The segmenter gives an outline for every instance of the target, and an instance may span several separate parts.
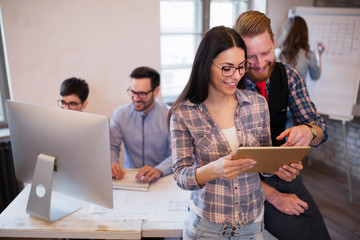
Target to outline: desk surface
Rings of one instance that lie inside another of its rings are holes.
[[[169,219],[165,221],[162,216],[144,220],[138,219],[106,218],[102,218],[89,211],[92,205],[90,203],[82,202],[83,207],[79,210],[53,223],[49,223],[37,218],[31,216],[26,213],[26,207],[30,189],[29,184],[0,215],[0,237],[22,237],[45,238],[94,238],[109,239],[139,239],[143,236],[146,237],[181,237],[184,217],[184,214],[170,214],[166,217],[174,216],[175,219]],[[189,198],[190,192],[184,191],[177,187],[171,175],[163,178],[150,186],[149,192],[142,194],[157,195],[162,199],[157,206],[147,206],[156,212],[156,214],[160,214],[168,208],[167,203],[173,199],[182,200],[186,202]],[[118,201],[117,196],[129,193],[131,191],[114,190],[114,204]],[[141,195],[128,194],[127,197],[136,196]],[[139,201],[139,199],[129,199],[129,201]]]

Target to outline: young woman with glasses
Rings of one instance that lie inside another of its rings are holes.
[[[192,191],[188,217],[185,222],[183,233],[183,239],[233,239],[242,239],[246,236],[250,239],[263,239],[263,226],[264,198],[263,191],[258,173],[247,173],[246,170],[250,169],[256,162],[252,159],[232,159],[239,146],[271,146],[269,115],[266,100],[257,93],[251,92],[240,88],[241,82],[249,67],[246,57],[246,47],[240,36],[231,28],[220,26],[208,31],[201,41],[195,57],[189,81],[182,93],[169,112],[174,177],[177,183],[181,188]]]

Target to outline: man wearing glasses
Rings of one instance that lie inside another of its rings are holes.
[[[167,117],[170,107],[166,104],[154,98],[160,93],[160,77],[157,71],[148,67],[138,67],[130,74],[131,80],[130,86],[127,91],[133,103],[120,106],[114,110],[110,125],[110,138],[112,166],[112,174],[114,178],[120,179],[124,176],[125,172],[120,166],[118,162],[122,142],[124,145],[124,168],[138,168],[140,169],[135,178],[143,182],[150,182],[159,178],[172,172],[171,151],[169,139],[169,134],[167,122]]]
[[[58,106],[64,109],[68,109],[78,111],[83,111],[86,107],[88,103],[87,98],[89,93],[89,89],[88,85],[85,80],[84,80],[72,77],[74,78],[70,78],[63,81],[60,88],[60,99],[58,99]]]

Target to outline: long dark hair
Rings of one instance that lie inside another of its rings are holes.
[[[218,26],[209,30],[205,35],[201,41],[195,56],[189,80],[181,94],[171,108],[168,117],[169,120],[174,109],[182,103],[184,99],[188,99],[193,103],[197,104],[201,103],[207,99],[209,90],[210,75],[210,71],[213,59],[217,57],[222,52],[233,47],[238,47],[244,50],[246,59],[247,53],[245,44],[240,36],[234,29],[222,26]],[[237,87],[240,88],[244,88],[241,80]]]
[[[297,62],[296,57],[300,49],[304,49],[307,55],[310,49],[308,41],[308,29],[307,25],[305,21],[302,17],[298,16],[293,16],[295,17],[288,18],[286,22],[284,23],[282,36],[281,36],[279,45],[281,49],[280,58],[281,61],[291,65],[296,66]]]

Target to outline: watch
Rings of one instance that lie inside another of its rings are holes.
[[[306,123],[302,124],[305,125],[309,127],[312,133],[313,138],[311,139],[313,140],[317,137],[317,133],[315,129],[316,128],[313,128],[310,124]]]

